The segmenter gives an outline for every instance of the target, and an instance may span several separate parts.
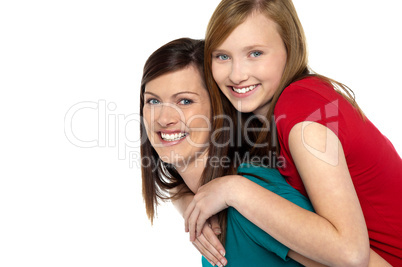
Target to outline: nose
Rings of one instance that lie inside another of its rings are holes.
[[[180,119],[180,111],[178,107],[172,104],[162,104],[159,108],[158,106],[158,111],[155,111],[156,119],[157,122],[160,126],[165,127],[176,124]]]
[[[248,79],[248,75],[247,73],[245,63],[240,60],[233,60],[231,71],[229,78],[234,84],[239,84],[244,81]]]

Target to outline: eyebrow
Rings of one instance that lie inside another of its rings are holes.
[[[246,50],[252,50],[257,48],[268,47],[265,45],[256,44],[254,45],[247,46],[243,48],[244,52]]]
[[[188,91],[181,91],[183,92],[179,92],[173,95],[172,96],[172,97],[176,97],[181,94],[193,94],[199,96],[199,94],[194,92]],[[157,94],[150,92],[145,91],[144,94],[144,95],[146,94],[150,94],[156,97],[160,97]]]
[[[259,48],[264,48],[268,46],[260,44],[255,44],[253,45],[247,46],[241,49],[242,51],[246,51],[253,50]],[[217,49],[213,51],[211,52],[213,53],[228,53],[227,50],[223,49]]]

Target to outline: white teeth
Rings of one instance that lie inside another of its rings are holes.
[[[168,141],[174,141],[179,140],[183,138],[188,134],[184,133],[177,133],[173,134],[161,133],[161,136],[163,140]]]
[[[243,94],[252,90],[256,88],[258,86],[256,85],[251,85],[251,86],[243,88],[238,88],[232,87],[234,91],[238,93]]]

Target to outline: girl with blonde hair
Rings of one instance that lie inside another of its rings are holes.
[[[220,90],[238,111],[246,113],[250,112],[259,117],[269,131],[261,131],[257,142],[259,149],[265,146],[265,153],[275,155],[286,163],[278,168],[289,184],[311,200],[316,213],[310,212],[271,192],[263,189],[241,176],[235,175],[218,178],[199,188],[184,214],[186,227],[192,241],[201,234],[204,223],[208,218],[229,206],[234,208],[256,225],[289,248],[309,258],[326,265],[343,266],[365,266],[373,263],[370,258],[377,253],[393,266],[402,266],[402,210],[399,206],[402,201],[402,160],[390,142],[367,118],[355,102],[352,91],[343,84],[313,72],[308,67],[306,43],[302,27],[291,0],[223,0],[213,14],[207,29],[205,51],[205,69],[207,85],[216,91]]]

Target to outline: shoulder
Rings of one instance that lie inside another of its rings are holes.
[[[308,104],[310,105],[314,102],[329,102],[337,98],[338,95],[334,89],[331,85],[316,77],[311,76],[297,81],[292,83],[284,89],[276,104],[275,108],[275,112],[281,111],[285,108],[290,106],[292,106],[288,104],[297,104],[299,105],[304,104]],[[302,101],[304,100],[309,100],[306,102]]]
[[[274,112],[278,134],[286,139],[292,127],[296,124],[305,121],[310,121],[319,123],[328,126],[339,117],[340,110],[347,111],[343,107],[349,105],[345,99],[336,91],[332,85],[316,77],[308,77],[301,80],[294,82],[284,89],[276,104]]]

